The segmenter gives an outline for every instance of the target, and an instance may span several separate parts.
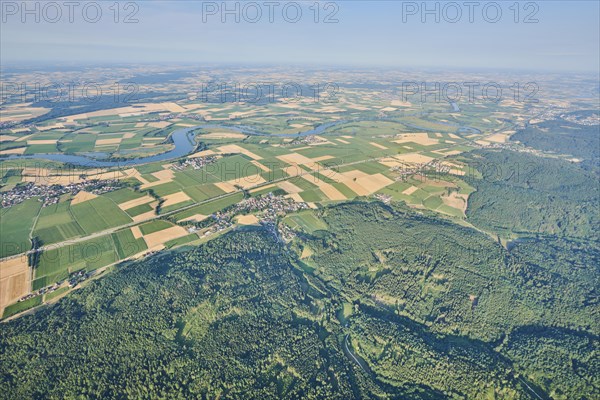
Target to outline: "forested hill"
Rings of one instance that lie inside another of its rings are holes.
[[[196,248],[165,253],[122,267],[45,309],[0,325],[0,399],[41,398],[256,398],[355,399],[378,398],[420,399],[453,398],[596,398],[600,395],[598,377],[598,326],[594,316],[598,271],[587,263],[598,256],[585,247],[573,252],[573,243],[562,241],[548,244],[547,253],[574,253],[570,259],[556,256],[551,262],[531,256],[531,248],[519,245],[510,253],[484,235],[399,206],[387,206],[377,203],[350,203],[316,211],[328,229],[300,236],[289,249],[264,230],[236,231]],[[314,251],[313,255],[299,260],[295,254],[306,246]]]

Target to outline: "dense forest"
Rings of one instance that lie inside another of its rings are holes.
[[[198,247],[168,252],[126,265],[36,313],[3,324],[0,333],[0,398],[83,397],[122,398],[328,398],[351,399],[379,398],[418,399],[457,398],[599,398],[600,392],[598,353],[598,250],[584,242],[559,238],[518,243],[509,252],[486,235],[398,205],[387,206],[380,203],[347,203],[314,211],[328,229],[301,233],[289,247],[262,228],[232,232]]]
[[[577,164],[562,159],[542,157],[526,153],[506,150],[478,150],[470,153],[461,159],[471,165],[471,170],[480,173],[481,177],[474,173],[468,175],[467,182],[477,189],[470,197],[467,212],[467,219],[477,226],[487,231],[496,232],[505,237],[547,235],[576,237],[598,240],[597,228],[600,221],[600,191],[598,170],[588,170]]]
[[[535,148],[543,151],[564,155],[568,155],[581,160],[583,166],[587,168],[596,168],[600,167],[600,147],[599,143],[600,139],[600,131],[598,125],[586,125],[578,124],[562,118],[559,118],[535,124],[529,125],[512,136],[510,141],[517,141],[522,143],[527,146]],[[597,110],[591,110],[589,111],[579,111],[566,114],[567,118],[584,118],[599,114]]]

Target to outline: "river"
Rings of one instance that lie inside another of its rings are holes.
[[[18,155],[14,154],[4,158],[9,160],[22,159],[42,159],[52,161],[60,162],[73,165],[94,168],[102,168],[132,166],[155,162],[166,161],[183,157],[193,152],[196,148],[195,138],[196,134],[195,130],[199,128],[218,128],[231,130],[248,135],[253,135],[275,137],[298,137],[321,134],[327,129],[339,125],[350,122],[358,122],[362,120],[377,120],[375,119],[368,118],[349,121],[350,120],[341,120],[325,123],[318,126],[313,129],[298,133],[282,134],[276,134],[260,132],[246,125],[234,125],[212,124],[211,123],[178,129],[171,134],[174,146],[172,150],[152,156],[115,161],[95,157],[91,154],[85,155],[43,153],[26,155]],[[429,131],[430,129],[411,124],[399,122],[399,123],[419,129]],[[466,130],[471,130],[478,131],[477,129],[468,127],[460,127],[457,131]]]

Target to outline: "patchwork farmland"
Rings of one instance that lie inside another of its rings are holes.
[[[164,249],[207,240],[226,230],[266,223],[254,214],[241,214],[223,224],[217,216],[248,198],[258,198],[272,193],[314,211],[327,204],[363,199],[404,202],[412,207],[430,210],[448,218],[464,220],[469,195],[474,189],[465,182],[466,166],[460,159],[459,154],[486,144],[503,143],[511,132],[505,123],[478,120],[486,127],[485,133],[464,135],[433,117],[396,117],[390,120],[378,120],[372,116],[410,111],[410,102],[402,105],[361,106],[359,97],[349,94],[337,108],[306,103],[296,104],[274,103],[263,107],[221,105],[212,107],[194,102],[162,103],[144,103],[137,106],[89,112],[45,121],[28,129],[1,131],[0,155],[51,153],[71,155],[101,153],[119,161],[162,154],[175,148],[170,136],[179,129],[195,127],[194,151],[179,158],[122,167],[73,166],[31,158],[0,160],[2,193],[13,193],[26,183],[41,187],[59,186],[69,188],[42,204],[34,195],[9,207],[2,207],[3,231],[13,240],[3,244],[0,256],[5,258],[2,269],[2,284],[9,294],[1,297],[0,309],[27,295],[44,299],[46,288],[63,289],[68,279]],[[297,217],[289,216],[285,223],[301,230],[313,231],[320,226],[307,211]],[[11,256],[23,257],[28,252],[35,255],[16,272]],[[302,136],[297,134],[333,121],[332,125],[317,134]],[[239,120],[264,134],[256,136],[236,127]],[[350,111],[353,120],[344,121]]]

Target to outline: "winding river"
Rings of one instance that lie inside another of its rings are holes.
[[[331,127],[348,122],[344,120],[340,120],[319,125],[313,129],[299,133],[285,134],[272,134],[260,132],[244,125],[239,125],[235,126],[216,124],[206,124],[183,128],[175,131],[171,134],[174,146],[172,150],[159,154],[151,156],[117,161],[111,161],[86,155],[60,154],[44,153],[25,155],[11,155],[5,158],[10,160],[17,159],[41,159],[65,163],[73,165],[97,168],[132,166],[162,161],[166,161],[183,157],[193,152],[196,147],[195,138],[196,134],[195,130],[199,128],[218,128],[231,130],[248,135],[268,136],[277,137],[295,137],[319,134]]]
[[[174,146],[172,150],[159,154],[151,156],[117,161],[112,161],[92,156],[91,154],[85,155],[61,154],[44,153],[25,155],[18,155],[14,154],[4,158],[9,160],[22,159],[41,159],[69,164],[77,166],[100,168],[132,166],[175,159],[186,156],[194,151],[196,147],[195,137],[198,132],[193,132],[199,128],[218,128],[231,130],[248,135],[266,136],[275,137],[299,137],[319,134],[323,133],[326,129],[349,122],[358,122],[362,120],[340,120],[322,124],[312,129],[300,133],[280,134],[274,134],[261,132],[256,130],[251,127],[244,125],[205,124],[179,129],[173,132],[171,136]],[[410,124],[403,124],[428,131],[429,129]],[[462,127],[458,130],[472,130],[479,131],[474,128]],[[375,119],[363,119],[366,121]]]

